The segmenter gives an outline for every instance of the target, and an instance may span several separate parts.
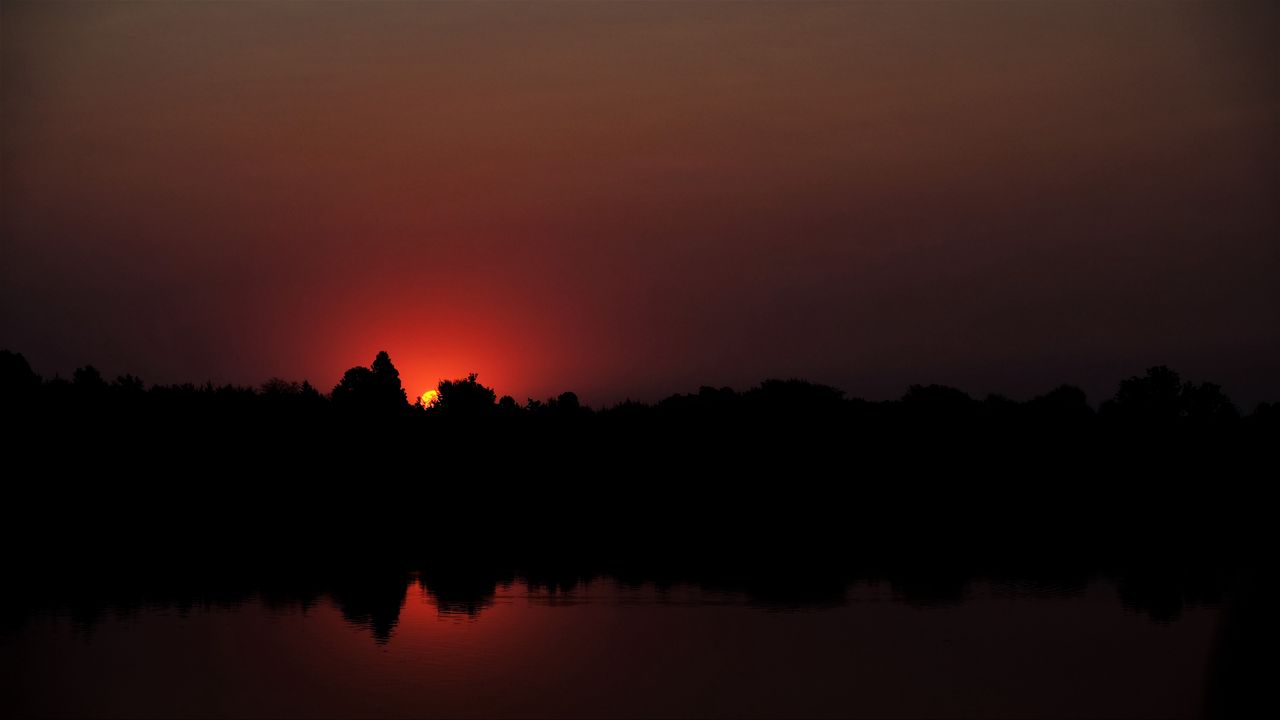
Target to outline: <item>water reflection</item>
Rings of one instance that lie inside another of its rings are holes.
[[[1204,686],[1212,651],[1221,653],[1222,638],[1215,635],[1223,605],[1203,595],[1186,595],[1173,616],[1166,605],[1124,601],[1138,580],[1095,575],[1057,578],[973,576],[957,582],[919,583],[909,576],[847,578],[792,596],[762,584],[671,580],[658,583],[591,573],[451,573],[436,571],[354,574],[287,585],[189,583],[166,596],[156,588],[127,597],[99,584],[85,584],[79,597],[29,609],[25,621],[4,634],[4,670],[22,681],[5,703],[18,714],[292,716],[883,716],[887,714],[954,717],[984,715],[1189,717],[1199,714],[1215,689]],[[1159,590],[1188,586],[1158,582]]]
[[[652,579],[634,574],[576,570],[557,574],[546,570],[516,571],[480,567],[464,569],[435,567],[417,571],[371,569],[269,578],[224,572],[171,572],[161,577],[139,572],[87,573],[50,577],[8,598],[4,616],[11,626],[39,612],[66,615],[77,628],[89,630],[106,616],[126,617],[163,607],[184,616],[194,611],[236,608],[253,599],[269,609],[299,608],[304,612],[323,601],[331,602],[349,624],[368,629],[376,642],[385,642],[393,635],[406,599],[414,591],[426,597],[440,614],[479,618],[492,606],[496,593],[517,586],[526,588],[528,595],[550,605],[584,602],[586,589],[603,578],[624,589],[644,590],[656,597],[670,596],[678,589],[698,588],[700,603],[717,596],[733,596],[734,602],[769,609],[838,607],[876,587],[887,599],[912,607],[942,607],[960,605],[970,599],[976,583],[995,595],[1018,598],[1066,598],[1078,596],[1099,582],[1111,588],[1125,608],[1159,622],[1175,622],[1186,609],[1218,604],[1233,577],[1211,568],[1143,568],[1118,572],[1069,568],[1052,571],[1042,568],[1000,572],[964,571],[956,568],[923,567],[884,573],[851,574],[832,571],[805,576],[721,575],[700,579],[695,576],[669,576]],[[610,596],[610,602],[626,602],[626,595]]]

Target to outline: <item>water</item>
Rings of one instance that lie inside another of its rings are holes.
[[[961,598],[946,602],[915,603],[885,582],[857,582],[831,597],[781,604],[690,585],[623,584],[607,576],[556,590],[511,579],[468,601],[442,600],[415,576],[366,596],[339,591],[307,592],[286,598],[260,591],[189,600],[150,599],[86,609],[70,602],[29,611],[0,635],[8,714],[48,716],[496,717],[773,716],[842,717],[1195,717],[1203,712],[1221,611],[1217,604],[1190,605],[1165,620],[1126,605],[1112,582],[1097,578],[1075,588],[1031,588],[989,581],[973,581]]]

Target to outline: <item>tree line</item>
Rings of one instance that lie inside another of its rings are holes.
[[[70,378],[41,378],[20,353],[4,350],[0,352],[0,399],[10,411],[50,411],[69,415],[92,416],[110,412],[153,414],[258,414],[390,422],[547,423],[611,426],[650,422],[674,425],[751,421],[782,425],[837,422],[921,429],[972,429],[975,424],[1080,429],[1095,426],[1160,431],[1274,429],[1280,424],[1280,403],[1263,402],[1244,413],[1215,383],[1190,381],[1166,366],[1150,367],[1144,374],[1121,379],[1114,395],[1095,408],[1081,388],[1065,384],[1023,402],[995,394],[980,398],[945,385],[911,385],[897,401],[871,401],[849,396],[836,387],[795,379],[768,379],[745,391],[703,385],[696,393],[674,394],[653,404],[628,400],[602,409],[583,405],[574,391],[521,403],[480,383],[476,374],[438,382],[436,401],[429,406],[409,401],[398,372],[386,351],[379,352],[369,366],[351,367],[328,393],[307,382],[274,377],[255,387],[211,382],[149,386],[130,373],[108,380],[92,364],[76,369]]]

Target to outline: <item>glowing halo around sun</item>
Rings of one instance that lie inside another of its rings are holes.
[[[432,389],[422,393],[419,399],[423,407],[431,407],[437,403],[439,399],[439,390]]]

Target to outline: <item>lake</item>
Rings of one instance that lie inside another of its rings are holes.
[[[342,586],[279,589],[157,588],[116,600],[86,579],[83,603],[72,594],[9,611],[0,649],[8,713],[22,716],[175,717],[692,717],[1197,717],[1205,712],[1223,604],[1204,601],[1156,614],[1125,601],[1113,578],[1095,577],[1063,586],[978,579],[951,593],[922,599],[885,580],[859,580],[801,599],[763,598],[757,593],[685,583],[624,582],[608,575],[557,584],[515,575],[459,592],[438,590],[430,578],[412,574],[346,581]]]

